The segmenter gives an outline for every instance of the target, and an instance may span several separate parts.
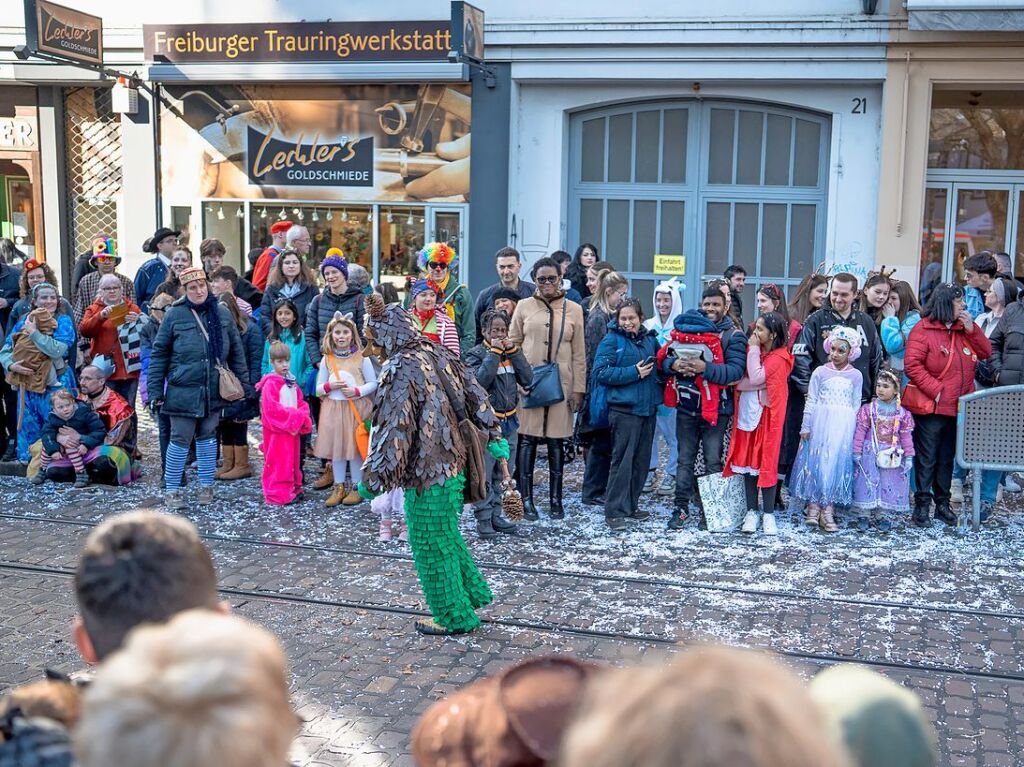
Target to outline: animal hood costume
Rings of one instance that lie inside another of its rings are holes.
[[[386,357],[380,376],[369,449],[363,468],[363,487],[373,495],[405,487],[405,509],[411,546],[417,573],[434,620],[448,633],[465,633],[480,625],[474,610],[492,601],[491,592],[473,562],[457,525],[463,504],[465,450],[458,429],[458,421],[440,376],[446,377],[456,397],[464,396],[467,415],[494,440],[500,439],[500,428],[485,392],[454,354],[422,336],[408,313],[396,305],[385,306],[377,293],[367,297],[366,331],[370,349],[381,349]]]

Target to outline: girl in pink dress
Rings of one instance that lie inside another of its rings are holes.
[[[274,371],[263,376],[255,387],[261,394],[261,416],[263,428],[263,441],[261,449],[265,457],[262,484],[265,500],[269,503],[283,506],[300,498],[302,485],[300,446],[301,435],[310,434],[312,427],[309,408],[290,370],[291,352],[288,346],[280,341],[273,341],[267,353]]]

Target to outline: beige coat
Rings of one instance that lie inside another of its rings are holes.
[[[520,433],[528,436],[560,439],[570,437],[573,432],[573,416],[567,401],[571,393],[585,394],[587,389],[587,376],[584,334],[584,322],[581,306],[562,297],[556,300],[550,305],[535,296],[518,302],[513,316],[509,335],[510,339],[521,347],[529,364],[534,367],[548,362],[549,349],[557,342],[561,320],[563,303],[566,303],[565,326],[561,343],[553,360],[558,362],[565,400],[550,407],[530,409],[519,408]]]

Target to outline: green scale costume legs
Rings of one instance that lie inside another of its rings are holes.
[[[430,487],[421,493],[411,489],[405,492],[404,503],[409,540],[418,577],[434,620],[446,629],[460,632],[473,630],[481,624],[474,610],[491,602],[494,596],[474,563],[459,529],[459,520],[463,507],[464,476],[460,473],[457,477]]]

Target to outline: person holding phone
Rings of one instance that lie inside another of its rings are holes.
[[[627,298],[612,311],[608,333],[598,346],[595,356],[593,374],[596,384],[607,388],[608,417],[612,441],[610,469],[605,490],[605,514],[608,525],[613,531],[626,528],[628,518],[644,520],[650,513],[639,508],[639,500],[650,461],[658,407],[662,400],[662,386],[655,359],[658,349],[657,333],[643,326],[643,311],[637,298]]]

